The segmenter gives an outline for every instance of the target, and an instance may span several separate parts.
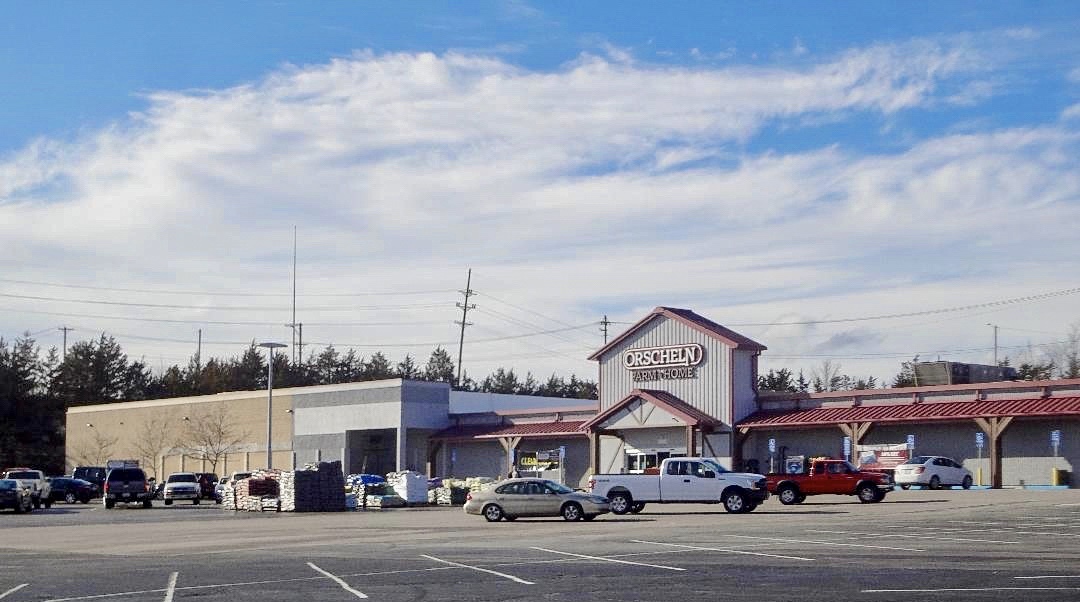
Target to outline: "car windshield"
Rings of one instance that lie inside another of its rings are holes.
[[[176,474],[168,476],[168,482],[171,483],[184,482],[191,483],[196,482],[196,477],[192,474]]]
[[[544,481],[546,485],[556,492],[560,494],[564,494],[573,493],[573,489],[570,488],[562,484],[552,481],[548,480]]]
[[[702,461],[707,467],[709,469],[719,475],[720,474],[730,472],[716,461],[707,459]]]
[[[924,464],[932,460],[932,457],[928,456],[916,456],[911,458],[904,462],[904,464],[917,464],[919,465]]]

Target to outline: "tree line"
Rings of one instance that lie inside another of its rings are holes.
[[[73,343],[63,355],[54,347],[43,352],[29,333],[10,342],[0,339],[0,466],[29,465],[57,474],[64,469],[65,410],[72,406],[264,389],[267,385],[268,370],[266,354],[253,343],[239,357],[202,359],[195,355],[184,366],[174,365],[155,375],[144,359],[130,359],[115,339],[104,333],[98,338]],[[460,386],[455,385],[456,365],[446,350],[438,346],[422,366],[409,354],[396,364],[380,351],[365,358],[351,349],[342,352],[330,346],[295,363],[284,353],[273,353],[273,387],[294,387],[400,378],[448,383],[457,390],[597,400],[597,383],[571,375],[568,379],[554,375],[539,381],[529,372],[522,378],[512,369],[501,368],[477,381],[464,372]]]

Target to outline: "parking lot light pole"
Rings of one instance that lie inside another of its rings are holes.
[[[267,397],[267,410],[266,459],[266,469],[272,469],[272,402],[274,349],[286,347],[286,344],[275,342],[264,342],[257,345],[260,347],[268,349],[268,374]]]

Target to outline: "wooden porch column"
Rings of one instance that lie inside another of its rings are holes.
[[[428,443],[427,460],[426,464],[427,476],[430,478],[436,476],[436,469],[437,457],[443,446],[443,441],[433,441],[429,440]]]
[[[506,474],[509,475],[514,469],[514,454],[522,438],[519,436],[517,437],[502,437],[498,439],[506,453],[506,461],[507,465]]]
[[[853,457],[862,440],[874,424],[871,422],[854,422],[850,423],[842,423],[837,425],[844,434],[846,436],[850,438],[852,447],[852,453]]]
[[[744,456],[743,451],[744,444],[748,440],[751,429],[744,427],[740,427],[732,431],[732,470],[742,470],[746,468],[743,465]]]
[[[990,448],[989,453],[990,457],[991,487],[999,490],[1002,486],[1002,451],[1000,443],[1000,439],[1007,427],[1011,424],[1013,417],[991,417],[989,418],[975,418],[974,420],[979,427],[989,438]]]
[[[696,456],[696,445],[695,430],[692,425],[686,425],[686,442],[687,454],[690,458]]]
[[[588,435],[589,441],[589,450],[590,474],[596,474],[600,472],[600,433],[597,431],[590,431]]]

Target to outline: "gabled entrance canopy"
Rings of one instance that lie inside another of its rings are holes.
[[[582,425],[580,429],[595,432],[632,428],[647,428],[681,426],[694,427],[704,431],[710,431],[721,423],[673,395],[664,391],[645,389],[635,389],[624,398]]]

